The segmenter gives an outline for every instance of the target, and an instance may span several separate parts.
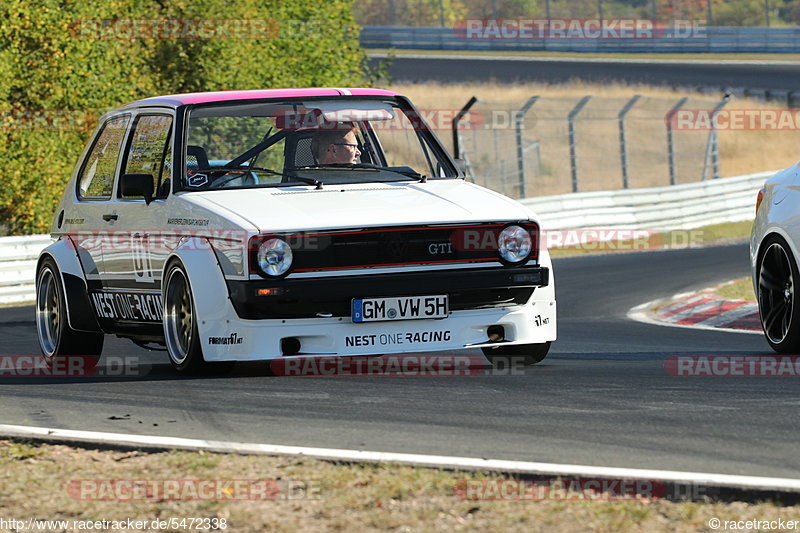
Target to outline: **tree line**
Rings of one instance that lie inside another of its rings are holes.
[[[319,3],[302,0],[183,0],[147,2],[140,0],[100,0],[94,3],[69,0],[6,0],[0,4],[0,154],[2,182],[0,189],[0,223],[8,233],[47,232],[63,188],[100,115],[110,109],[147,96],[200,91],[285,87],[369,85],[370,81],[349,0],[328,0]]]

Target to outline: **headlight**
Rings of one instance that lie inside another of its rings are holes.
[[[519,263],[527,259],[531,252],[532,248],[532,239],[530,233],[520,226],[512,225],[503,229],[499,235],[498,244],[498,248],[501,258],[507,262],[512,263]]]
[[[266,274],[272,276],[280,276],[287,272],[291,266],[293,257],[291,248],[287,243],[280,239],[274,238],[270,238],[261,243],[258,249],[257,256],[258,265],[261,271]]]

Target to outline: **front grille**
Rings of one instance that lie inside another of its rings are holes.
[[[292,272],[326,271],[367,267],[457,263],[463,264],[498,261],[497,240],[499,234],[508,223],[487,223],[440,226],[377,228],[354,230],[285,234],[273,235],[287,241],[292,246],[293,260]],[[531,232],[534,241],[533,258],[537,258],[538,242],[538,225],[525,222],[519,224]],[[250,271],[255,272],[257,246],[264,237],[255,239],[251,246]]]

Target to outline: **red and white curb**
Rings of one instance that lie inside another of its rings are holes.
[[[763,335],[757,303],[745,300],[726,300],[721,298],[712,291],[703,291],[698,293],[684,293],[676,295],[671,298],[654,300],[633,308],[628,313],[628,318],[641,322],[676,327],[688,327],[698,329],[730,331]]]

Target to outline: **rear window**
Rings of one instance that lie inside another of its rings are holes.
[[[78,182],[79,186],[79,197],[89,199],[110,199],[121,147],[130,117],[129,115],[112,117],[102,127],[83,166]]]

